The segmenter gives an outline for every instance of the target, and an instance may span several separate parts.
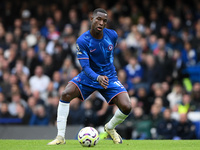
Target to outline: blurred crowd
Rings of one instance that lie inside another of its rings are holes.
[[[200,66],[200,2],[197,0],[186,1],[182,0],[170,0],[166,1],[162,0],[118,0],[111,2],[104,0],[47,0],[40,1],[36,0],[32,1],[22,0],[11,1],[7,0],[1,0],[0,5],[0,120],[0,124],[46,125],[56,125],[56,118],[57,108],[60,96],[67,83],[81,71],[80,65],[76,58],[76,40],[79,36],[90,28],[90,17],[94,9],[100,7],[106,9],[108,13],[108,21],[107,28],[114,29],[118,34],[118,42],[114,52],[115,64],[119,79],[128,91],[131,101],[133,109],[130,115],[122,125],[130,133],[128,138],[133,139],[196,139],[196,127],[194,123],[188,119],[188,112],[200,112],[200,77],[193,80],[185,70],[191,67],[196,67]],[[111,118],[116,109],[116,106],[109,106],[98,92],[94,92],[86,101],[82,102],[78,99],[75,99],[71,102],[68,123],[72,125],[79,124],[95,126],[95,127],[103,125]],[[174,112],[179,113],[179,120],[175,120],[170,116]]]

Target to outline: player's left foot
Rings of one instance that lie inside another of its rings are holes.
[[[107,127],[107,123],[104,128],[105,130],[110,136],[115,144],[122,144],[122,140],[121,136],[117,133],[115,129],[108,129]]]
[[[55,139],[47,144],[48,145],[57,145],[66,144],[65,139],[61,136],[58,135]]]

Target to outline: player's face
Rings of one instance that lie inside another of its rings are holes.
[[[98,33],[102,32],[105,27],[107,23],[107,14],[101,12],[97,12],[97,13],[92,19],[92,29],[94,29],[94,31]]]

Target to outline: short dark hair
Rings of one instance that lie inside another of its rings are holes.
[[[107,14],[107,11],[105,9],[101,8],[98,8],[93,11],[93,15],[96,15],[98,13],[96,12],[101,12]]]

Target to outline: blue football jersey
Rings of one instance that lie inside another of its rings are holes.
[[[116,78],[117,73],[116,72],[114,64],[113,65],[114,55],[113,50],[114,50],[117,40],[118,37],[117,32],[111,29],[104,28],[103,33],[103,38],[101,39],[96,39],[91,35],[89,30],[81,35],[77,40],[76,44],[77,50],[77,57],[79,60],[84,59],[89,59],[89,64],[91,69],[98,75],[106,75],[109,79]],[[99,85],[97,81],[87,75],[87,74],[83,69],[82,72],[77,76],[77,80],[79,81],[89,85],[94,84]]]

